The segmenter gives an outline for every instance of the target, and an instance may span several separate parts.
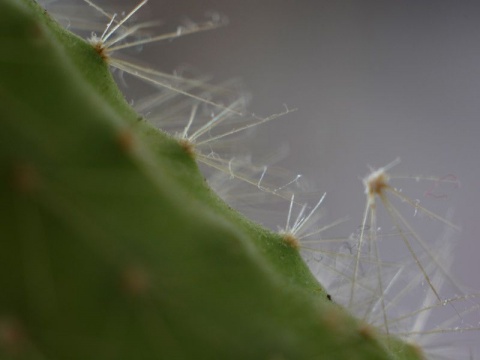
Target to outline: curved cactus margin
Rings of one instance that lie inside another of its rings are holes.
[[[204,359],[417,359],[421,356],[416,348],[377,333],[328,300],[295,249],[284,244],[278,235],[261,228],[230,209],[208,189],[194,162],[176,141],[146,123],[127,105],[112,79],[107,66],[93,49],[81,39],[62,29],[32,0],[1,0],[0,8],[0,359],[137,359],[187,358]]]

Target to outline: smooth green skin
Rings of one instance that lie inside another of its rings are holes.
[[[143,121],[128,106],[114,84],[105,63],[87,43],[60,28],[31,0],[0,0],[0,359],[11,359],[361,359],[417,359],[416,350],[396,340],[382,338],[330,302],[299,256],[298,251],[285,245],[281,237],[257,226],[230,209],[208,189],[193,160],[174,140]]]

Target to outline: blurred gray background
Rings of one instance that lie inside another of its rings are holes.
[[[350,232],[360,225],[365,202],[361,179],[369,172],[367,165],[381,167],[400,157],[402,161],[391,173],[458,178],[462,188],[443,185],[433,189],[438,196],[425,196],[433,184],[408,179],[394,184],[425,206],[444,216],[450,208],[454,210],[453,221],[464,229],[451,240],[460,240],[453,271],[465,283],[478,291],[480,287],[480,141],[480,5],[479,1],[413,0],[306,0],[300,1],[152,0],[137,16],[142,20],[161,19],[167,29],[174,29],[186,19],[201,23],[209,12],[214,11],[228,17],[230,23],[223,28],[144,47],[141,56],[146,62],[165,72],[172,72],[184,63],[202,73],[212,75],[215,83],[239,76],[253,97],[250,111],[264,115],[282,112],[283,104],[298,108],[296,112],[259,128],[255,148],[255,153],[270,152],[286,143],[290,144],[290,152],[280,165],[313,180],[320,191],[326,191],[328,219],[334,220],[348,215]],[[130,9],[138,2],[104,0],[97,3]],[[438,229],[438,224],[427,223]]]
[[[348,215],[360,225],[364,202],[361,178],[368,173],[367,163],[378,168],[401,156],[402,162],[391,172],[405,175],[446,176],[453,174],[462,182],[460,190],[452,186],[437,190],[443,195],[434,199],[420,199],[425,206],[439,209],[440,215],[445,215],[448,208],[455,208],[453,220],[463,228],[454,269],[455,273],[470,286],[480,289],[480,59],[480,5],[479,1],[409,0],[274,1],[166,0],[149,2],[149,18],[160,18],[172,27],[186,17],[199,22],[210,9],[225,15],[229,18],[229,25],[217,30],[194,35],[145,49],[145,56],[166,71],[171,71],[184,62],[220,81],[239,76],[253,96],[252,111],[266,115],[280,111],[284,103],[299,110],[259,129],[258,142],[266,149],[273,149],[288,141],[291,152],[282,165],[315,181],[320,190],[328,193],[327,208],[330,220]],[[431,184],[406,180],[399,186],[420,188],[422,194],[430,188]]]

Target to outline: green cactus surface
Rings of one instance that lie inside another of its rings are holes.
[[[0,359],[399,359],[417,359],[422,357],[415,347],[378,333],[329,300],[295,249],[284,242],[281,236],[259,227],[228,207],[208,188],[193,159],[177,141],[147,123],[128,106],[112,79],[106,63],[88,43],[60,27],[33,0],[0,0]]]

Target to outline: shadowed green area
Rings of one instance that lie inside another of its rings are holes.
[[[388,359],[407,358],[412,349],[392,339],[386,340],[361,330],[363,326],[329,301],[295,250],[285,245],[279,236],[257,226],[231,210],[208,189],[194,162],[174,140],[143,121],[126,104],[111,78],[106,65],[89,45],[59,27],[31,0],[1,0],[0,5],[0,290],[0,359],[7,359],[280,359]],[[396,351],[387,351],[387,343]]]

